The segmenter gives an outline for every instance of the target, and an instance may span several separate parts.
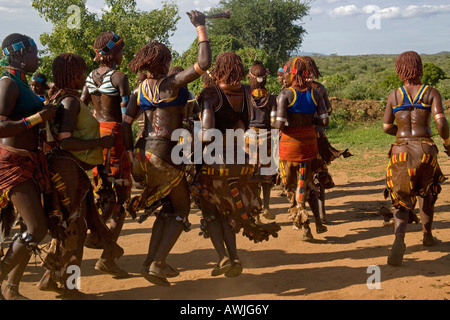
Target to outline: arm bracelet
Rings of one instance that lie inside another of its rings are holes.
[[[29,129],[33,127],[38,124],[42,123],[43,121],[39,113],[37,113],[29,117],[22,119],[28,130]]]
[[[205,42],[209,41],[205,25],[201,25],[197,27],[198,41],[199,43],[204,42]]]

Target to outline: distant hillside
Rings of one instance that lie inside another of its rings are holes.
[[[327,56],[327,54],[320,53],[306,52],[295,52],[291,55],[294,56]]]
[[[322,76],[319,80],[326,86],[330,96],[345,98],[352,100],[367,100],[384,101],[392,90],[399,87],[402,83],[399,79],[395,69],[395,62],[398,55],[390,54],[376,54],[372,55],[361,55],[349,56],[327,55],[314,56],[317,65]],[[440,81],[436,86],[445,100],[450,98],[450,52],[443,52],[436,54],[421,54],[423,63],[431,63],[441,68],[448,77]]]

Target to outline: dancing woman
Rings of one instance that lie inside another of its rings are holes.
[[[164,198],[168,201],[158,215],[153,226],[148,252],[141,271],[142,275],[150,282],[159,285],[171,285],[166,278],[178,275],[178,271],[167,264],[166,259],[182,232],[188,228],[188,216],[190,209],[190,195],[183,165],[174,164],[171,157],[172,149],[178,142],[171,139],[174,131],[183,127],[185,107],[189,97],[189,93],[185,86],[189,83],[199,78],[211,65],[211,50],[205,27],[205,17],[201,12],[191,11],[188,15],[192,23],[197,29],[199,46],[197,62],[183,71],[168,76],[171,59],[171,51],[164,45],[154,40],[141,48],[130,63],[130,70],[136,73],[147,72],[147,77],[139,86],[132,95],[122,124],[124,141],[132,166],[134,179],[138,182],[142,181],[144,185],[142,194],[131,199],[127,208],[129,212],[134,212],[151,206]],[[151,114],[151,123],[152,131],[147,139],[145,149],[137,148],[133,150],[133,139],[131,125],[141,110],[154,110]]]
[[[109,226],[114,235],[115,240],[117,240],[124,224],[126,212],[123,204],[130,198],[132,182],[131,173],[131,166],[123,143],[121,126],[122,118],[129,100],[130,93],[128,76],[122,72],[115,69],[122,63],[124,42],[122,38],[113,32],[104,32],[97,37],[93,46],[96,53],[94,60],[100,64],[98,68],[89,73],[80,99],[87,105],[92,102],[94,109],[94,116],[100,123],[100,131],[102,136],[114,134],[114,144],[112,148],[103,150],[104,161],[109,160],[110,173],[99,172],[95,167],[92,172],[97,198],[97,204],[101,212],[101,216],[105,223],[111,220]],[[101,257],[95,267],[99,270],[117,276],[116,266]],[[86,243],[88,247],[95,247],[96,235],[91,233]]]
[[[56,111],[56,106],[48,106],[43,109],[43,103],[29,87],[26,76],[30,73],[34,73],[38,67],[37,47],[33,39],[25,35],[14,33],[6,37],[2,43],[3,57],[2,61],[6,65],[4,74],[0,81],[0,209],[4,228],[2,232],[2,243],[9,233],[11,224],[14,220],[14,207],[20,215],[26,228],[25,232],[15,237],[1,263],[0,274],[0,285],[14,268],[13,274],[9,277],[3,293],[6,299],[17,299],[21,297],[19,293],[19,284],[32,252],[38,253],[38,245],[45,236],[47,231],[47,219],[41,203],[41,193],[50,191],[50,187],[44,153],[39,150],[39,124],[52,119]]]

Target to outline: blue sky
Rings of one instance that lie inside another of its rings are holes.
[[[413,50],[425,54],[430,54],[442,51],[450,51],[450,4],[448,0],[415,1],[395,0],[372,1],[368,0],[359,1],[343,0],[316,0],[311,2],[310,14],[303,19],[302,23],[307,32],[304,39],[301,51],[329,54],[335,53],[342,55],[389,53],[397,54],[409,50]],[[29,35],[38,41],[40,33],[51,31],[52,26],[39,16],[31,5],[31,0],[0,0],[0,38],[2,39],[10,33],[17,32]],[[181,18],[177,26],[177,30],[170,40],[174,49],[181,53],[188,48],[197,35],[184,12],[193,9],[204,11],[218,4],[218,0],[178,0],[179,12]],[[160,4],[160,0],[135,0],[141,10],[149,10],[157,8]],[[100,12],[104,5],[104,0],[88,0],[87,5],[92,12]]]

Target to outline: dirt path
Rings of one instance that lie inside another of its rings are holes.
[[[450,299],[450,183],[445,183],[436,207],[434,234],[439,240],[433,248],[422,247],[420,225],[409,225],[406,241],[407,247],[402,268],[387,266],[387,256],[393,241],[393,227],[383,227],[382,220],[378,213],[380,205],[390,205],[383,197],[384,182],[381,174],[386,164],[371,165],[369,170],[380,173],[375,178],[363,170],[342,170],[339,163],[351,160],[339,159],[329,167],[337,186],[327,192],[328,232],[317,235],[312,224],[315,241],[310,243],[300,241],[301,232],[293,229],[286,213],[288,204],[285,198],[277,196],[280,190],[272,190],[272,208],[282,229],[278,238],[263,243],[255,244],[238,234],[238,244],[241,260],[244,266],[244,273],[237,278],[213,277],[209,274],[217,259],[210,241],[199,236],[199,210],[193,210],[190,215],[193,230],[182,234],[167,261],[180,270],[182,275],[171,280],[171,287],[159,287],[147,282],[138,273],[145,256],[154,219],[150,218],[142,224],[128,218],[118,243],[125,249],[125,255],[117,262],[133,276],[127,279],[114,279],[95,270],[94,265],[101,252],[97,250],[86,249],[82,268],[81,291],[95,295],[100,300],[147,300],[151,299],[174,300],[214,300],[218,299],[243,300],[269,300],[364,299],[383,300]],[[31,299],[53,300],[58,299],[56,294],[49,292],[40,292],[35,285],[43,273],[42,268],[35,266],[32,258],[21,283],[21,293]],[[367,268],[372,265],[380,267],[381,289],[369,289],[366,283],[371,274]],[[450,176],[450,161],[441,153],[439,160],[445,175]]]

